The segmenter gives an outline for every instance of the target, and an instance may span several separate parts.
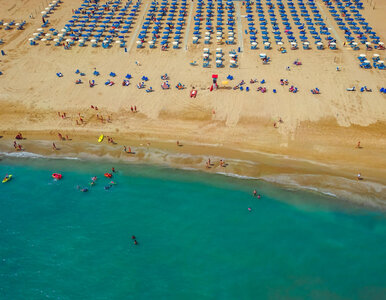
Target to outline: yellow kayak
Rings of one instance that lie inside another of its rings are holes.
[[[10,179],[11,181],[12,175],[6,175],[2,181],[2,183],[5,183],[9,181]]]
[[[98,141],[99,143],[103,141],[104,137],[104,136],[102,133],[98,139]]]

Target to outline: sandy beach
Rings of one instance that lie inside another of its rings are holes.
[[[287,53],[282,54],[274,44],[271,50],[264,50],[260,39],[258,49],[250,50],[247,34],[241,42],[236,36],[236,45],[192,44],[192,28],[185,27],[182,45],[179,49],[136,48],[136,31],[142,24],[150,1],[143,1],[126,38],[126,49],[113,44],[111,48],[93,47],[89,43],[84,47],[73,46],[69,50],[55,46],[53,41],[37,41],[37,45],[31,47],[28,40],[41,26],[41,11],[45,3],[37,1],[0,2],[0,21],[27,20],[24,30],[0,28],[0,38],[5,42],[0,47],[6,54],[0,57],[0,121],[0,152],[5,153],[18,153],[12,145],[15,137],[20,131],[26,140],[18,141],[28,153],[88,158],[105,157],[117,158],[125,161],[157,163],[206,171],[258,178],[299,188],[309,187],[366,205],[386,208],[386,96],[378,91],[386,85],[385,70],[360,68],[357,56],[363,53],[370,59],[375,52],[385,59],[385,50],[365,50],[363,44],[358,52],[343,43],[344,35],[328,12],[322,1],[314,1],[322,8],[321,12],[338,44],[338,50],[299,49],[292,51],[286,42]],[[384,42],[386,35],[386,27],[382,17],[386,10],[386,4],[378,1],[374,9],[364,0],[365,9],[360,11]],[[61,3],[49,16],[49,28],[63,28],[81,2],[72,0]],[[228,52],[240,46],[244,47],[238,54],[238,68],[229,68]],[[216,69],[214,54],[219,46],[225,54],[225,67]],[[202,68],[202,48],[209,48],[211,55],[210,68]],[[247,26],[244,8],[240,1],[235,4],[241,12],[242,33]],[[168,73],[171,89],[161,90],[161,75]],[[143,76],[147,76],[146,88],[152,87],[154,91],[150,93],[136,87]],[[211,92],[212,74],[218,74],[219,89]],[[112,137],[116,144],[96,141],[101,134]],[[250,92],[232,89],[243,79]],[[272,60],[264,65],[258,57],[264,51]],[[132,75],[129,86],[122,86],[122,81],[128,73]],[[123,153],[123,145],[130,146],[135,154]],[[58,133],[69,136],[69,140],[59,142]],[[193,86],[197,91],[197,98],[191,98],[189,94]],[[209,168],[204,167],[208,157],[215,163]],[[174,87],[180,82],[187,88],[180,91]],[[266,94],[256,91],[259,86],[268,88]],[[189,3],[188,12],[195,9],[196,1]],[[291,84],[299,89],[297,93],[289,93]],[[116,83],[108,87],[103,83],[109,79]],[[288,79],[289,86],[280,84],[280,79]],[[321,94],[311,94],[310,89],[320,89]],[[360,88],[365,86],[373,92],[360,92]],[[219,166],[219,159],[224,159],[228,166]],[[302,66],[293,65],[294,60],[301,60]],[[89,80],[95,80],[96,85],[90,89]],[[356,179],[358,172],[364,177],[362,181]],[[60,150],[52,151],[53,141]],[[84,72],[85,76],[76,75],[75,70]],[[93,75],[94,69],[101,73],[98,77]],[[357,90],[352,92],[345,90],[354,86]],[[249,80],[257,78],[258,82],[251,84]],[[232,75],[235,80],[227,80],[227,75]],[[197,61],[196,66],[189,65],[191,61]],[[117,73],[116,77],[109,76],[110,72]],[[74,84],[80,78],[83,84]],[[130,111],[135,105],[137,112]],[[64,77],[57,77],[59,71]]]

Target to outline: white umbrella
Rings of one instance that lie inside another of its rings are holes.
[[[264,53],[260,53],[260,57],[266,57],[266,54]]]
[[[9,24],[7,23],[2,24],[5,26],[6,26]]]
[[[205,54],[204,52],[203,57],[208,57],[210,55],[206,53]]]
[[[380,61],[382,60],[378,61],[378,65],[379,64],[383,65],[384,63],[384,61]]]
[[[216,57],[222,57],[222,54],[216,54]]]
[[[364,54],[360,54],[359,57],[366,57],[366,55]]]
[[[294,46],[298,44],[295,42],[291,42],[291,45],[295,45]]]
[[[33,33],[33,36],[38,36],[40,34],[38,33]]]
[[[379,45],[384,45],[384,43],[383,42],[379,42]]]
[[[56,38],[52,41],[58,42],[60,40]]]
[[[179,42],[175,41],[174,40],[173,45],[178,45],[178,43]]]
[[[84,39],[80,39],[79,42],[82,42],[80,43],[84,42]]]
[[[221,37],[217,37],[217,40],[221,40],[223,38]]]
[[[154,41],[150,41],[147,43],[151,44],[154,44]]]
[[[140,44],[142,43],[142,41],[138,41],[135,43]],[[105,42],[105,41],[104,40],[104,42]]]
[[[221,53],[222,49],[223,48],[216,48],[216,51],[220,51]]]
[[[61,32],[66,32],[68,30],[64,29],[61,29]]]
[[[66,39],[66,42],[71,42],[73,40],[69,39]]]
[[[210,32],[205,32],[205,35],[210,35]]]
[[[210,40],[210,38],[211,37],[207,36],[203,39],[208,40]]]
[[[96,42],[96,39],[92,39],[91,42],[94,43]]]
[[[322,43],[320,42],[318,42],[317,45],[322,45]]]
[[[40,40],[43,41],[43,42],[48,40],[44,38]]]
[[[42,28],[38,28],[37,31],[43,31],[43,29]]]
[[[228,35],[234,35],[234,32],[228,32]]]
[[[118,40],[114,43],[119,44],[122,42],[119,40]]]
[[[369,42],[364,43],[367,45],[368,45],[372,44]]]
[[[236,63],[236,61],[232,59],[231,58],[230,63],[234,64],[232,63]]]
[[[367,64],[371,62],[367,60],[365,60],[365,61],[363,62]]]
[[[374,57],[379,57],[381,55],[377,54],[373,54]]]
[[[196,37],[193,37],[193,40],[198,40],[198,37],[194,36]]]
[[[48,37],[52,34],[48,33],[44,35],[46,36],[47,37]]]
[[[47,11],[51,9],[48,7],[45,8],[46,12]]]
[[[231,53],[228,55],[231,57],[235,57],[235,54]]]
[[[253,42],[251,43],[253,46],[257,45],[257,42]]]
[[[30,38],[27,40],[31,41],[35,39],[34,38]]]
[[[216,60],[216,64],[217,63],[219,64],[223,62],[220,60]]]
[[[264,42],[264,46],[265,45],[267,46],[271,44],[268,42]]]
[[[61,33],[57,35],[60,37],[63,37],[63,34]]]
[[[209,52],[209,48],[204,48],[203,51],[205,52]]]
[[[16,23],[15,26],[19,26],[20,24],[21,23]]]
[[[305,42],[302,44],[306,45],[309,45],[309,42]]]
[[[278,42],[277,45],[283,45],[283,42]]]
[[[232,37],[228,37],[228,40],[233,41],[235,39]]]

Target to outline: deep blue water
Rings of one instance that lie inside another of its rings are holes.
[[[14,178],[10,182],[0,185],[0,299],[264,299],[386,299],[386,218],[384,212],[375,212],[315,193],[288,190],[262,182],[159,167],[115,163],[116,172],[113,179],[117,184],[107,191],[103,188],[110,182],[102,175],[113,166],[111,162],[37,159],[3,159],[0,163],[0,175],[13,174]],[[51,177],[52,172],[61,172],[63,180],[54,181]],[[263,197],[259,200],[251,196],[255,187]],[[95,186],[88,186],[91,176],[99,176]],[[78,185],[90,188],[87,194],[76,189]],[[136,236],[139,245],[133,245],[132,235]]]

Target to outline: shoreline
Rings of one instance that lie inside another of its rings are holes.
[[[55,134],[41,131],[26,131],[22,133],[29,138],[21,141],[26,152],[14,151],[12,145],[13,140],[10,135],[14,133],[3,133],[4,136],[0,139],[0,156],[11,157],[26,157],[92,160],[97,161],[101,159],[122,163],[129,163],[163,166],[173,168],[198,171],[243,179],[260,180],[288,189],[311,191],[335,198],[339,201],[345,201],[356,205],[380,209],[386,209],[386,186],[382,177],[366,177],[360,182],[339,164],[282,154],[265,152],[258,149],[241,148],[236,150],[228,148],[224,145],[206,143],[205,145],[196,142],[182,141],[182,146],[178,146],[170,140],[146,137],[139,139],[128,139],[121,136],[116,136],[120,144],[112,145],[104,141],[101,145],[96,142],[97,135],[93,136],[91,131],[86,133],[76,132],[71,134],[72,140],[60,142],[49,138]],[[123,145],[129,143],[134,154],[123,153]],[[205,168],[205,163],[209,157],[213,163],[209,169]],[[61,150],[55,151],[51,149],[53,140]],[[219,163],[220,159],[225,160],[227,167],[221,167]],[[384,171],[381,167],[380,172]]]

